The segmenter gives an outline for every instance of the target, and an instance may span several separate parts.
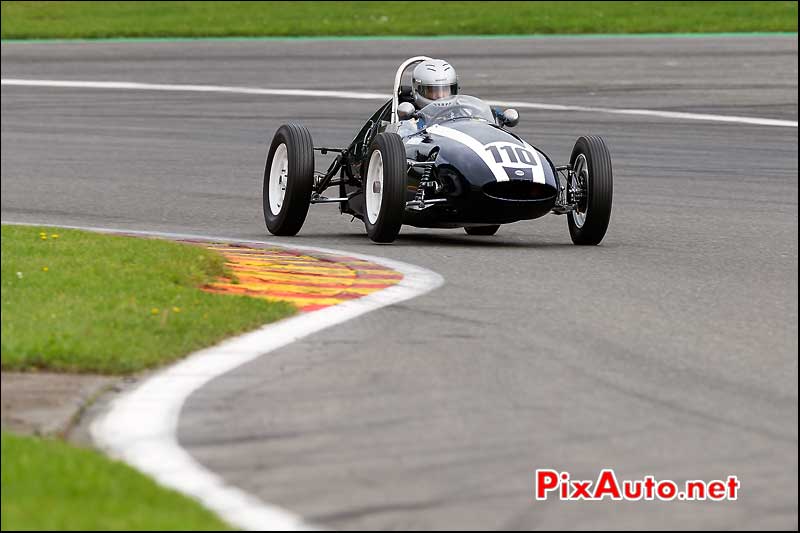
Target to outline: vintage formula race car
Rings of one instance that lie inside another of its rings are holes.
[[[383,244],[395,240],[403,224],[426,228],[464,228],[468,235],[493,235],[501,224],[538,218],[550,213],[567,216],[570,235],[574,244],[591,245],[600,243],[608,227],[612,201],[612,171],[610,155],[603,139],[596,136],[581,136],[575,144],[568,164],[556,165],[544,153],[506,129],[515,126],[519,116],[512,108],[502,112],[473,97],[459,94],[434,101],[419,110],[409,102],[410,88],[399,84],[407,67],[430,58],[422,56],[403,61],[396,74],[392,98],[372,115],[346,149],[314,147],[309,131],[300,124],[285,124],[278,129],[268,149],[263,182],[263,210],[268,231],[276,235],[294,235],[301,229],[311,204],[338,203],[340,212],[363,220],[370,239]],[[325,172],[315,171],[315,151],[338,154]],[[330,187],[338,187],[338,196],[323,196]]]

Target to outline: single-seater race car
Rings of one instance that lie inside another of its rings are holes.
[[[572,242],[583,246],[600,244],[607,230],[612,206],[612,171],[610,154],[602,138],[593,135],[577,138],[568,164],[555,165],[547,155],[507,129],[517,124],[519,116],[515,109],[495,110],[480,99],[458,93],[458,82],[453,68],[446,62],[418,55],[403,62],[396,73],[392,97],[370,117],[347,148],[314,147],[309,131],[302,125],[290,123],[279,127],[268,149],[263,182],[263,210],[268,231],[276,235],[293,236],[301,229],[311,204],[337,203],[341,212],[363,220],[368,236],[376,243],[394,242],[403,224],[425,228],[464,228],[468,235],[493,235],[502,224],[542,217],[547,214],[566,215]],[[315,170],[315,151],[337,154],[325,173]],[[404,71],[415,64],[411,87],[400,85]],[[338,187],[338,195],[330,198],[323,195],[331,187]]]

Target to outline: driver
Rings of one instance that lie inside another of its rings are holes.
[[[415,106],[418,110],[436,100],[456,95],[458,91],[458,78],[454,69],[448,62],[438,59],[430,59],[419,63],[415,68],[412,75],[412,87]]]
[[[417,64],[412,73],[412,84],[411,93],[415,107],[418,111],[438,100],[456,96],[459,92],[458,76],[455,70],[447,61],[440,59],[426,59]],[[427,126],[423,117],[417,117],[399,121],[396,131],[401,137],[413,135]],[[491,108],[491,113],[494,119],[495,124],[501,127],[507,126],[512,127],[518,123],[518,114],[514,112],[513,124],[511,118],[506,118],[503,111],[498,108]],[[466,116],[472,116],[472,111],[465,105]],[[455,108],[451,113],[451,118],[455,116]],[[448,103],[441,106],[446,108]],[[405,93],[407,99],[408,92]]]
[[[412,74],[412,92],[415,108],[419,110],[436,100],[456,95],[458,91],[458,79],[454,68],[444,60],[436,59],[430,59],[422,62],[416,66]],[[424,121],[420,119],[410,119],[400,122],[397,133],[402,137],[413,134],[425,127]]]

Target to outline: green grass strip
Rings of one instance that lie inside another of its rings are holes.
[[[2,6],[2,39],[103,39],[125,37],[223,37],[442,36],[572,34],[746,33],[759,32],[797,32],[797,1],[622,2],[563,2],[555,1],[519,2],[276,2],[163,1],[47,2],[3,1]]]
[[[554,39],[687,39],[773,37],[798,37],[797,32],[748,32],[746,33],[669,33],[625,34],[566,34],[472,35],[414,36],[387,35],[383,36],[306,36],[284,37],[250,37],[246,36],[234,37],[128,37],[83,39],[3,39],[2,43],[17,44],[54,44],[87,43],[103,44],[126,43],[216,41],[226,42],[269,41],[285,42],[300,41],[408,41],[430,40],[437,41],[462,40],[489,40]]]
[[[2,432],[2,530],[216,530],[229,528],[224,523],[193,500],[160,486],[154,481],[124,464],[110,459],[95,451],[74,447],[61,441],[20,436]]]
[[[206,293],[197,288],[225,273],[223,256],[202,247],[160,240],[108,235],[80,231],[22,226],[2,226],[2,368],[18,370],[44,369],[61,371],[123,374],[161,365],[228,337],[292,314],[296,309],[289,304],[239,296]]]

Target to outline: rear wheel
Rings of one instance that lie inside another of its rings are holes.
[[[465,231],[468,235],[475,236],[490,236],[495,234],[499,229],[501,225],[489,225],[485,226],[464,227]]]
[[[405,149],[399,136],[393,133],[379,133],[371,144],[367,165],[364,190],[365,200],[364,220],[367,233],[371,240],[378,243],[389,243],[395,240],[401,228],[406,201],[406,189],[407,185]]]
[[[574,147],[570,161],[572,170],[568,187],[568,200],[576,203],[576,208],[567,215],[570,234],[574,245],[595,245],[601,242],[607,230],[610,218],[612,202],[613,180],[610,154],[602,138],[597,136],[585,136],[579,138]]]
[[[303,224],[308,212],[313,185],[314,162],[313,143],[309,132],[305,127],[297,124],[287,124],[280,127],[276,133],[270,146],[265,167],[262,198],[264,215],[267,228],[272,234],[284,236],[293,236],[299,231]]]

